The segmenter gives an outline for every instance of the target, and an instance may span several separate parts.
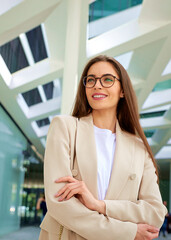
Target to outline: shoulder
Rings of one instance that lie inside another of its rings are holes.
[[[71,129],[76,126],[76,124],[77,118],[69,115],[58,115],[54,117],[51,122],[50,127],[56,126],[56,127],[64,129],[63,128]]]
[[[146,148],[142,139],[139,137],[133,134],[126,132],[124,132],[125,136],[129,139],[129,142],[130,140],[133,145],[134,143],[135,148],[139,150],[142,150],[143,152],[146,151]]]

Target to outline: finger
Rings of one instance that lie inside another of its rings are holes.
[[[58,197],[66,191],[66,189],[73,185],[78,184],[74,182],[75,183],[71,183],[67,184],[58,191],[55,195],[55,197]]]
[[[159,228],[154,227],[156,226],[147,225],[147,229],[148,231],[153,233],[154,231],[154,233],[159,232]]]
[[[69,183],[73,182],[75,182],[79,181],[70,176],[65,176],[67,177],[61,177],[55,180],[55,183],[64,182],[71,182]]]
[[[150,239],[153,239],[158,238],[159,234],[160,233],[152,233],[148,232],[148,235]]]
[[[68,188],[66,190],[61,196],[61,197],[57,200],[62,201],[66,198],[66,200],[67,200],[73,196],[75,194],[71,194],[71,192],[75,189],[76,189],[78,190],[75,192],[79,193],[77,191],[79,191],[79,190],[78,186],[74,185],[72,186],[71,186]],[[68,197],[69,194],[70,197]]]
[[[71,190],[66,198],[66,200],[68,200],[73,196],[79,193],[80,190],[79,187],[77,188],[75,188]]]
[[[66,189],[66,191],[62,194],[58,200],[59,201],[63,201],[70,191],[70,189]]]

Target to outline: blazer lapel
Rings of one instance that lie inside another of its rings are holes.
[[[76,151],[77,161],[82,180],[85,182],[88,188],[97,200],[98,198],[97,177],[97,161],[96,148],[94,131],[92,115],[90,113],[88,116],[80,118],[78,121],[77,129],[76,146]]]
[[[98,198],[97,175],[97,159],[95,138],[94,131],[92,113],[87,116],[79,119],[77,127],[76,150],[77,161],[82,180],[85,182],[88,188],[97,200]],[[114,158],[113,166],[110,180],[109,185],[105,199],[117,199],[120,193],[128,180],[131,173],[134,153],[133,155],[134,147],[133,142],[128,134],[121,130],[117,119],[116,126],[116,142]]]
[[[114,158],[113,166],[110,180],[109,185],[105,199],[117,199],[119,196],[123,188],[127,182],[132,172],[132,166],[134,159],[134,143],[129,135],[129,134],[121,130],[118,120],[117,119],[116,126],[116,142]]]

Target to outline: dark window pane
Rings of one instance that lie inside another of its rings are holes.
[[[44,84],[43,87],[47,100],[54,98],[53,97],[53,90],[54,86],[53,82],[49,82],[51,83]]]
[[[44,118],[46,119],[37,120],[36,122],[38,126],[38,127],[42,127],[50,124],[50,122],[48,118]]]
[[[164,110],[165,111],[154,112],[148,113],[144,113],[140,114],[140,118],[149,118],[154,117],[163,116],[166,111]]]
[[[152,129],[150,130],[145,130],[144,133],[147,138],[150,137],[152,137],[156,130]]]
[[[37,62],[42,60],[46,58],[47,58],[47,54],[44,42],[42,31],[40,26],[37,27],[27,32],[26,35],[28,39],[29,44],[34,58],[34,61]]]
[[[24,98],[26,102],[29,107],[31,106],[39,103],[42,102],[39,92],[37,88],[33,89],[27,92],[23,93],[22,94],[22,95]]]
[[[13,73],[28,66],[29,65],[24,52],[23,48],[19,39],[20,38],[17,38],[5,44],[0,47],[0,53],[2,56],[10,72]]]

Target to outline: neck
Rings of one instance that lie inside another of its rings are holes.
[[[92,112],[93,120],[94,125],[100,128],[104,129],[108,129],[112,131],[114,134],[116,131],[116,120],[117,122],[116,112],[114,110],[110,111],[105,110],[101,111],[97,110],[93,110]]]

